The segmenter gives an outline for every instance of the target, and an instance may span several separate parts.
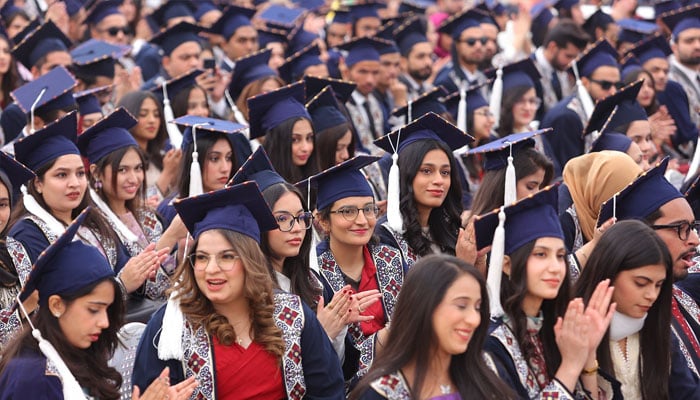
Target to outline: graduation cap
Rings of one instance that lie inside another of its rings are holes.
[[[78,147],[82,155],[86,157],[91,164],[95,164],[100,160],[111,153],[119,149],[138,145],[129,130],[139,122],[124,108],[120,107],[109,115],[98,122],[86,130],[78,137],[77,142]]]
[[[229,91],[234,101],[238,98],[245,87],[249,84],[260,79],[267,77],[274,77],[278,74],[268,66],[271,53],[271,49],[263,49],[254,53],[237,59],[232,73],[232,78],[229,84]]]
[[[625,126],[634,121],[644,121],[649,120],[645,111],[636,99],[638,93],[644,80],[640,80],[619,91],[623,93],[619,99],[617,106],[618,110],[611,118],[608,124],[609,129],[615,130],[621,126]]]
[[[466,119],[468,115],[472,115],[475,110],[489,105],[489,104],[482,94],[482,88],[492,82],[491,80],[468,87],[465,94],[465,102],[464,115],[460,115],[459,105],[461,100],[461,92],[458,90],[446,96],[443,100],[445,106],[454,119],[460,127],[460,123],[464,126],[466,131],[467,122]],[[459,120],[463,118],[463,122]]]
[[[164,54],[168,56],[178,47],[184,43],[189,42],[196,42],[201,44],[201,39],[198,35],[198,33],[203,31],[202,27],[183,21],[168,29],[164,30],[150,39],[150,42],[159,46],[163,49]]]
[[[644,219],[670,201],[683,196],[664,176],[670,157],[666,157],[649,170],[644,172],[635,180],[626,187],[602,204],[596,226],[599,226],[614,216],[617,220],[636,219]]]
[[[15,143],[15,158],[30,169],[35,172],[39,170],[48,163],[63,155],[73,154],[80,155],[79,150],[76,145],[77,131],[77,112],[73,111],[57,121],[50,124],[31,135],[22,138]]]
[[[296,0],[291,2],[292,3],[304,9],[317,13],[321,12],[321,9],[325,8],[326,4],[325,0]]]
[[[380,61],[380,55],[382,51],[394,45],[392,43],[382,39],[366,37],[359,37],[361,38],[356,38],[339,46],[339,48],[348,52],[347,56],[345,58],[345,64],[350,68],[360,61]]]
[[[628,76],[633,73],[638,71],[643,70],[641,63],[637,57],[633,54],[629,53],[624,56],[620,62],[621,70],[621,77],[624,82]]]
[[[34,172],[4,152],[0,151],[0,180],[5,184],[10,195],[11,204],[14,205],[20,193],[20,187],[35,177]]]
[[[196,85],[196,78],[205,71],[198,69],[193,69],[193,70],[174,78],[164,82],[151,89],[151,92],[157,96],[163,102],[163,86],[166,87],[167,94],[169,99],[173,99],[181,92],[186,89]]]
[[[667,13],[661,16],[662,20],[672,32],[674,40],[677,39],[678,35],[687,29],[696,28],[696,29],[700,28],[700,3],[688,6]]]
[[[475,140],[470,135],[466,134],[437,114],[430,112],[402,127],[393,131],[386,135],[375,140],[374,144],[390,153],[394,153],[394,149],[398,142],[398,154],[410,144],[420,140],[437,140],[447,144],[453,151],[460,148]]]
[[[249,8],[232,5],[229,5],[225,10],[220,18],[214,24],[210,29],[211,33],[222,35],[227,41],[234,35],[237,29],[243,26],[251,26],[251,19],[257,10]]]
[[[330,85],[332,88],[335,95],[339,102],[343,104],[347,102],[350,98],[357,85],[354,82],[326,77],[320,77],[307,75],[303,78],[305,85],[306,97],[307,101],[314,97],[323,90],[326,86]]]
[[[31,33],[41,26],[41,21],[38,17],[29,22],[29,24],[14,36],[11,39],[13,43],[18,44],[26,37]]]
[[[658,26],[654,23],[628,18],[617,21],[618,26],[620,27],[620,31],[618,35],[618,43],[636,43],[642,40],[646,37],[658,31]]]
[[[414,45],[425,42],[429,42],[426,35],[423,23],[419,17],[412,17],[394,31],[395,40],[400,50],[402,56],[407,57],[411,51]]]
[[[552,5],[552,1],[544,1],[534,4],[530,10],[531,21],[531,31],[537,27],[545,27],[549,26],[549,24],[555,17],[550,8]]]
[[[362,18],[366,18],[368,17],[380,19],[378,11],[381,7],[382,9],[385,4],[369,0],[362,2],[358,2],[349,6],[351,18],[353,23]]]
[[[293,82],[303,77],[306,68],[317,65],[325,65],[320,58],[321,53],[318,44],[312,44],[287,58],[284,64],[278,68],[280,76],[287,82]]]
[[[495,78],[490,99],[490,108],[497,126],[499,124],[503,93],[512,90],[517,87],[522,87],[534,88],[536,83],[541,76],[532,58],[526,58],[518,62],[507,65],[497,70],[495,69],[490,70],[485,73],[488,78]]]
[[[641,64],[643,64],[652,59],[657,58],[661,58],[666,59],[672,52],[672,51],[668,43],[662,36],[657,34],[640,42],[633,48],[628,51],[635,55]]]
[[[229,135],[237,134],[246,128],[244,125],[231,121],[191,115],[186,115],[173,120],[175,124],[186,128],[184,132],[181,148],[185,151],[193,141],[193,128],[196,127],[195,134],[197,138],[201,137],[214,136],[222,134]]]
[[[350,10],[346,8],[339,8],[334,10],[332,19],[329,24],[337,23],[340,24],[350,24],[352,21]]]
[[[305,189],[309,186],[317,188],[316,205],[316,209],[321,210],[331,206],[336,201],[344,198],[357,196],[368,197],[374,197],[373,191],[367,179],[360,169],[377,161],[380,157],[373,156],[359,155],[327,169],[296,184],[299,187]]]
[[[626,124],[625,120],[628,118],[635,118],[630,121],[641,119],[647,120],[646,113],[638,104],[636,98],[644,81],[641,79],[621,89],[614,94],[598,101],[590,118],[583,132],[583,136],[590,134],[596,131],[601,134],[607,129],[613,129],[622,125]],[[629,116],[618,115],[622,113],[630,113],[633,114]],[[644,116],[642,119],[639,113],[640,108]],[[635,103],[638,107],[631,104],[627,103]]]
[[[429,0],[402,0],[399,6],[398,14],[413,13],[421,15],[425,15],[427,9],[431,7],[436,5],[436,2]]]
[[[111,15],[118,14],[122,14],[119,10],[119,6],[121,5],[121,1],[117,0],[98,0],[88,11],[88,13],[84,21],[86,23],[93,26],[99,24],[102,20]]]
[[[482,19],[488,15],[479,9],[475,8],[472,8],[451,17],[444,21],[438,29],[438,32],[450,35],[454,40],[458,40],[462,32],[468,28],[479,27]]]
[[[556,0],[558,1],[554,2],[553,7],[558,10],[568,10],[579,4],[579,0]]]
[[[348,124],[348,120],[343,113],[331,86],[326,86],[323,90],[306,103],[306,108],[310,115],[314,132],[317,134],[330,128],[346,124]]]
[[[600,39],[596,44],[590,47],[581,54],[576,61],[576,65],[580,76],[585,77],[590,77],[596,69],[602,66],[607,66],[618,67],[617,58],[617,52],[608,41],[604,39]]]
[[[243,183],[247,181],[252,181],[256,182],[261,192],[265,191],[269,187],[276,184],[287,182],[275,170],[270,160],[263,147],[261,145],[243,164],[229,182],[229,186]]]
[[[33,116],[32,113],[43,113],[60,109],[65,109],[76,104],[72,92],[73,89],[77,83],[68,71],[63,66],[57,66],[49,72],[26,84],[14,90],[10,95],[24,113]]]
[[[655,17],[659,17],[663,14],[676,10],[682,7],[682,5],[679,1],[675,0],[660,0],[653,3],[654,13]]]
[[[509,157],[526,148],[531,148],[535,146],[535,142],[534,137],[547,133],[552,132],[551,128],[527,132],[515,133],[502,138],[497,139],[486,144],[469,150],[468,154],[484,154],[485,158],[484,165],[484,169],[488,171],[499,170],[507,167]]]
[[[307,10],[303,8],[293,7],[288,7],[281,4],[271,4],[260,13],[257,18],[265,22],[268,26],[280,29],[289,30],[299,25],[303,17]]]
[[[116,60],[124,54],[123,47],[112,45],[106,42],[92,39],[78,46],[70,52],[73,63],[71,67],[72,71],[77,75],[82,76],[102,76],[114,78]]]
[[[27,116],[16,103],[12,102],[6,106],[0,115],[0,126],[7,142],[16,138],[17,138],[27,123]]]
[[[582,27],[591,37],[595,38],[595,32],[597,28],[599,28],[604,31],[606,30],[609,24],[615,24],[615,21],[610,15],[599,8],[586,19]]]
[[[97,95],[100,93],[108,91],[112,89],[115,85],[104,86],[90,89],[79,92],[73,95],[78,107],[80,115],[84,116],[89,114],[98,113],[102,114],[102,108]]]
[[[288,56],[298,52],[302,50],[310,45],[320,37],[312,32],[307,31],[301,26],[294,28],[288,36],[288,41],[287,54]]]
[[[257,29],[258,33],[258,38],[259,48],[264,49],[270,43],[281,43],[286,46],[288,42],[288,33],[283,30],[265,27]]]
[[[197,8],[193,2],[189,0],[168,0],[150,14],[148,17],[157,27],[167,27],[168,21],[175,18],[190,17],[194,20],[196,20],[195,15],[194,15]]]
[[[301,117],[311,121],[311,118],[304,106],[304,86],[303,82],[298,82],[270,92],[251,97],[247,101],[249,112],[250,129],[249,138],[252,139],[263,136],[271,129],[285,121],[292,118]]]
[[[478,8],[489,13],[490,14],[498,16],[503,15],[507,12],[506,7],[502,4],[496,0],[485,0],[475,6]]]
[[[440,115],[448,112],[447,109],[441,100],[447,93],[442,86],[436,86],[417,98],[408,105],[393,110],[392,115],[399,117],[407,116],[409,121],[431,112]],[[409,116],[409,107],[410,109],[410,117]]]
[[[176,200],[173,204],[189,232],[196,239],[204,232],[215,229],[221,229],[233,231],[248,236],[260,244],[261,232],[277,229],[278,225],[275,218],[255,182],[246,182],[241,184],[228,187],[223,189],[196,196]]]
[[[72,46],[72,43],[52,21],[49,20],[30,33],[18,44],[12,49],[12,53],[18,61],[20,61],[27,69],[31,69],[39,60],[51,52],[62,51],[68,52],[68,48]]]
[[[211,11],[220,10],[214,2],[207,0],[199,0],[195,2],[196,6],[196,9],[193,15],[197,21],[201,21],[202,17],[206,14]]]
[[[626,153],[629,149],[632,143],[632,139],[621,133],[608,131],[604,131],[593,143],[590,152],[598,152],[608,150]]]

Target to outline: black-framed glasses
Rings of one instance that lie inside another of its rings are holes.
[[[652,229],[656,230],[663,229],[672,229],[676,230],[678,236],[681,241],[685,241],[690,237],[691,230],[697,233],[700,226],[700,221],[696,221],[691,222],[687,221],[683,221],[675,224],[661,225],[651,225]]]
[[[379,207],[374,204],[368,204],[361,208],[353,206],[344,206],[336,210],[329,212],[332,213],[339,214],[345,219],[349,221],[355,221],[359,214],[359,211],[362,211],[366,219],[372,219],[376,218],[379,212]]]
[[[590,79],[590,81],[595,83],[599,85],[602,89],[606,91],[611,89],[614,86],[619,88],[620,82],[615,82],[604,80],[598,80]]]
[[[312,226],[313,216],[312,212],[304,212],[299,214],[295,216],[290,213],[284,212],[279,212],[281,213],[276,213],[275,218],[277,222],[279,230],[283,232],[288,232],[292,230],[296,222],[304,229],[308,229]]]
[[[196,270],[202,271],[206,269],[213,255],[218,267],[223,271],[231,271],[235,265],[236,261],[240,259],[241,257],[232,251],[225,251],[214,255],[198,252],[189,255],[188,258],[191,266]]]
[[[131,34],[131,28],[127,26],[123,26],[125,27],[111,27],[104,29],[104,32],[107,32],[110,36],[115,37],[121,32],[125,35],[127,36]]]
[[[482,37],[480,38],[468,38],[460,40],[458,41],[464,43],[466,43],[469,47],[474,46],[478,41],[481,45],[485,45],[491,40],[487,37]]]

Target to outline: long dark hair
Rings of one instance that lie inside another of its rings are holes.
[[[200,85],[194,84],[178,92],[173,98],[171,103],[175,119],[188,114],[189,97],[191,92],[194,90],[199,90],[203,92],[206,100],[207,98],[207,93]],[[207,107],[210,109],[208,99],[207,101]]]
[[[425,237],[421,228],[413,190],[413,182],[427,153],[433,150],[439,150],[444,151],[450,161],[450,186],[446,197],[441,206],[432,209],[428,221],[429,231],[432,241],[441,247],[444,252],[454,254],[458,232],[460,227],[460,216],[462,211],[461,200],[462,195],[458,167],[450,149],[445,143],[437,140],[420,140],[406,146],[399,155],[398,164],[400,171],[400,208],[402,212],[405,231],[404,237],[417,256],[423,256],[431,253],[431,240]]]
[[[20,77],[17,68],[15,56],[11,54],[8,70],[2,77],[0,81],[0,91],[3,95],[2,104],[3,108],[12,102],[12,99],[9,94],[21,85]],[[8,46],[8,51],[12,50],[13,46],[8,38],[4,35],[0,35],[0,39],[6,42]]]
[[[104,282],[111,282],[115,294],[113,303],[107,307],[109,326],[101,332],[97,341],[86,349],[80,349],[70,344],[61,329],[57,318],[52,315],[48,307],[39,307],[36,315],[33,320],[34,326],[41,331],[43,337],[53,345],[81,386],[89,391],[90,396],[102,399],[119,399],[120,395],[119,390],[122,382],[122,378],[119,372],[108,365],[108,361],[111,357],[119,342],[117,334],[122,325],[125,312],[125,307],[120,289],[114,278],[109,277],[73,292],[59,295],[69,308],[75,300],[92,293],[96,286]],[[0,365],[0,376],[4,373],[14,358],[19,356],[24,349],[32,349],[35,353],[40,354],[38,343],[32,335],[32,329],[27,325],[22,333],[17,336],[6,348],[2,354]]]
[[[420,259],[409,272],[406,277],[393,316],[392,326],[380,357],[376,359],[369,372],[350,395],[350,399],[359,399],[373,381],[389,374],[399,371],[410,363],[415,363],[415,379],[410,389],[412,398],[418,399],[426,379],[431,362],[431,358],[438,345],[433,325],[433,318],[435,310],[443,300],[445,293],[458,278],[469,275],[479,283],[481,299],[480,316],[482,321],[474,331],[466,351],[452,356],[449,367],[449,374],[462,399],[510,399],[516,397],[486,365],[482,355],[482,349],[488,333],[489,317],[488,294],[484,278],[473,266],[455,257],[446,255],[431,255]]]
[[[499,137],[504,137],[513,133],[514,133],[514,125],[513,108],[517,102],[521,100],[527,91],[533,88],[531,86],[517,86],[504,92],[503,94],[500,118],[499,125],[496,132]]]
[[[315,153],[318,154],[318,158],[320,170],[325,170],[335,165],[336,163],[336,153],[338,141],[344,137],[350,131],[351,140],[347,150],[349,159],[350,158],[354,157],[355,149],[355,138],[351,130],[349,123],[344,123],[340,125],[328,128],[315,134]]]
[[[218,140],[223,139],[231,146],[231,155],[232,167],[229,178],[237,171],[239,167],[233,145],[225,133],[216,133],[211,135],[198,135],[197,139],[198,160],[202,174],[204,174],[208,153]],[[192,161],[192,156],[194,144],[190,143],[183,151],[183,156],[180,163],[179,174],[179,179],[177,185],[179,193],[178,197],[181,198],[189,197],[189,188],[190,180],[189,171]]]
[[[160,118],[160,123],[156,137],[148,142],[145,155],[147,163],[155,165],[161,171],[163,167],[163,152],[166,141],[168,137],[163,113],[162,104],[153,93],[146,91],[134,91],[126,94],[119,100],[117,107],[123,106],[128,111],[137,118],[140,114],[141,107],[146,98],[152,99],[159,108]],[[144,165],[146,171],[149,165]],[[131,130],[132,134],[136,127]]]
[[[106,167],[109,165],[112,171],[111,186],[116,189],[119,166],[126,153],[132,149],[136,151],[144,168],[146,163],[144,155],[141,149],[137,146],[128,146],[116,150],[105,156],[96,163],[96,172],[89,174],[89,185],[95,188],[95,175],[100,174],[104,176]],[[147,186],[145,169],[142,174],[144,174],[143,181],[137,192],[135,197],[125,202],[126,209],[136,216],[145,200],[145,192],[144,188]],[[108,199],[103,190],[96,190],[102,200],[109,204]]]
[[[661,263],[666,269],[666,278],[663,283],[658,297],[649,310],[640,335],[641,394],[643,399],[669,399],[670,341],[671,308],[673,276],[672,271],[672,258],[665,244],[652,229],[642,222],[636,220],[620,221],[607,230],[593,250],[575,288],[575,295],[582,298],[587,303],[599,282],[609,278],[612,285],[619,272]],[[609,342],[609,332],[606,333],[597,350],[597,358],[602,369],[615,376],[613,363],[611,358]]]
[[[289,278],[291,282],[291,292],[298,295],[306,304],[315,309],[318,302],[317,297],[322,294],[320,288],[313,285],[311,279],[312,275],[309,265],[309,252],[311,245],[311,237],[314,231],[307,230],[301,245],[298,255],[293,257],[286,257],[283,266],[283,274]],[[264,198],[271,210],[278,201],[285,193],[292,193],[298,197],[304,210],[308,210],[306,203],[300,191],[294,186],[288,183],[285,182],[271,185],[262,192]],[[260,246],[262,251],[268,258],[268,264],[273,281],[276,281],[275,273],[269,260],[276,256],[269,245],[268,232],[261,236],[261,241]]]
[[[655,113],[659,108],[659,102],[657,97],[657,93],[655,87],[655,81],[652,75],[648,72],[642,69],[636,69],[632,71],[627,73],[622,79],[622,83],[626,86],[635,82],[640,79],[648,80],[652,87],[654,91],[654,96],[652,102],[649,106],[644,108],[647,115],[649,116]]]
[[[528,292],[527,283],[528,279],[527,272],[527,263],[537,240],[536,239],[522,246],[509,255],[511,264],[511,272],[509,277],[503,274],[501,286],[501,300],[505,314],[509,316],[513,323],[512,327],[519,346],[526,360],[537,357],[536,349],[529,339],[527,328],[527,316],[522,308],[523,300]],[[542,344],[544,358],[549,379],[554,376],[561,362],[561,356],[557,347],[553,329],[558,317],[563,315],[567,307],[570,296],[570,278],[567,272],[557,295],[554,299],[544,299],[541,306],[541,310],[543,317],[543,323],[538,335]]]
[[[306,118],[300,117],[294,117],[286,120],[266,132],[265,139],[263,146],[270,159],[275,170],[288,182],[298,182],[315,174],[319,171],[317,156],[318,152],[315,147],[305,165],[300,167],[293,164],[291,153],[292,143],[292,135],[293,127],[296,122]],[[307,120],[311,126],[311,121]]]
[[[506,168],[488,171],[484,174],[482,182],[474,197],[472,205],[472,215],[480,215],[499,207],[503,206],[505,186],[505,180]],[[519,151],[513,156],[513,163],[516,173],[516,182],[521,179],[537,172],[538,170],[543,169],[545,173],[540,189],[549,185],[553,177],[554,171],[552,162],[547,156],[532,148],[527,148]]]

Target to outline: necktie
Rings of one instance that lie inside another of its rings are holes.
[[[558,101],[562,99],[562,90],[560,82],[558,77],[556,73],[556,71],[552,71],[551,81],[553,90],[554,90],[556,97]]]
[[[364,101],[363,106],[364,109],[368,119],[370,132],[371,132],[372,137],[377,138],[377,134],[374,122],[373,116],[370,109],[369,101]]]

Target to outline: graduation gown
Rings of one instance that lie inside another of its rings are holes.
[[[682,86],[677,82],[669,80],[665,90],[657,93],[657,98],[659,103],[666,106],[677,127],[677,131],[672,137],[673,146],[677,148],[689,142],[696,143],[698,138],[698,127],[691,121],[688,96]],[[692,153],[688,156],[692,157]]]
[[[700,274],[696,273],[691,273],[687,278],[674,284],[673,290],[672,309],[672,332],[678,343],[678,349],[683,356],[689,368],[695,376],[700,377],[700,308],[696,300],[700,283]]]
[[[548,111],[545,115],[540,125],[540,128],[553,128],[553,133],[544,136],[546,142],[549,146],[545,148],[551,153],[547,155],[553,160],[556,175],[560,177],[565,164],[572,158],[584,154],[585,148],[585,143],[582,134],[586,119],[583,114],[583,110],[579,100],[574,94],[565,98]]]
[[[16,357],[11,360],[0,377],[0,400],[23,399],[30,399],[35,400],[44,399],[61,400],[64,398],[62,384],[55,367],[41,354],[29,349],[25,349]]]

